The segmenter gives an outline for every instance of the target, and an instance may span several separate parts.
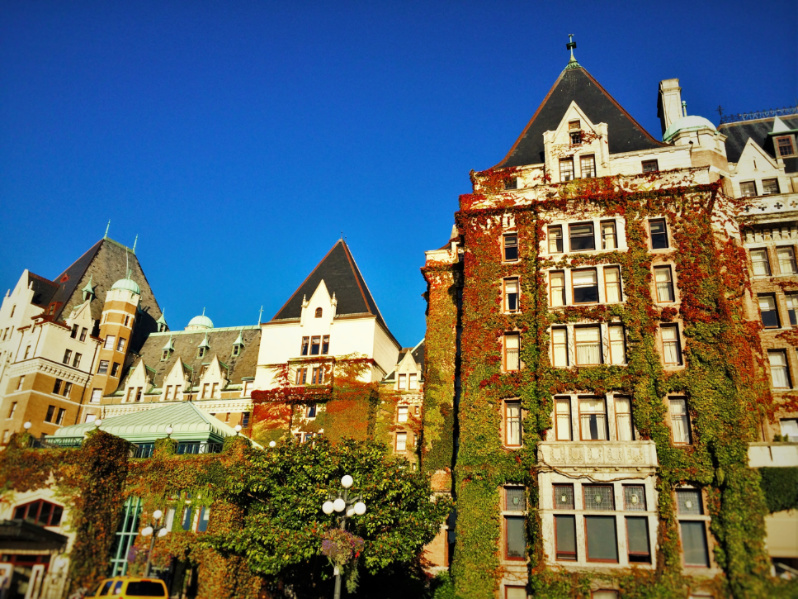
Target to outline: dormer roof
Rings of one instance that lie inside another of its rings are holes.
[[[310,298],[323,280],[331,296],[335,296],[337,302],[336,317],[359,315],[373,315],[390,335],[390,332],[345,241],[339,240],[326,255],[273,318],[272,321],[301,319],[303,298]]]
[[[569,66],[564,69],[513,146],[503,160],[493,168],[515,167],[544,163],[544,149],[543,132],[556,130],[572,102],[576,103],[592,123],[606,123],[608,127],[608,141],[610,154],[653,149],[665,146],[651,136],[579,63],[569,63]]]
[[[748,140],[751,139],[771,157],[776,158],[772,137],[774,133],[779,134],[779,130],[775,130],[777,118],[780,122],[779,127],[785,126],[791,130],[798,130],[798,113],[793,115],[784,115],[777,117],[736,121],[737,122],[722,123],[717,129],[726,136],[725,146],[729,163],[738,163]],[[788,157],[785,161],[786,172],[796,172],[798,168],[798,159]]]

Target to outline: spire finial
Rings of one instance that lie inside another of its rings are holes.
[[[570,51],[570,62],[576,62],[573,50],[577,47],[577,43],[573,41],[574,34],[569,34],[569,41],[565,47]]]
[[[137,243],[138,237],[138,233],[135,237],[134,242],[132,249],[132,251],[135,255]]]
[[[687,105],[686,101],[683,100],[682,102],[682,106],[683,116],[687,116]]]
[[[109,221],[108,221],[104,235],[104,239],[108,238],[109,229],[110,229],[111,220],[109,218]]]
[[[262,314],[264,310],[263,306],[261,306],[259,312],[258,325],[260,325],[262,318]]]
[[[205,316],[205,313],[206,309],[204,306],[203,309],[202,315]]]

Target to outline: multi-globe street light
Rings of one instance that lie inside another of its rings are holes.
[[[355,481],[351,475],[344,475],[341,479],[340,484],[344,490],[338,492],[336,497],[334,493],[330,493],[327,500],[322,505],[322,511],[327,515],[338,513],[339,523],[339,528],[345,531],[347,519],[355,515],[361,516],[366,513],[367,508],[365,503],[360,495],[350,497],[349,491]],[[334,565],[335,582],[334,599],[340,599],[341,593],[341,574],[339,566]]]
[[[145,577],[150,577],[151,561],[156,538],[164,537],[168,531],[165,525],[161,525],[161,518],[163,517],[163,513],[159,508],[152,513],[152,519],[149,525],[140,531],[143,536],[150,536],[152,537],[148,554],[145,571]]]

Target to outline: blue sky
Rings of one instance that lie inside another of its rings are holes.
[[[181,329],[205,307],[217,326],[255,324],[260,306],[269,320],[343,233],[389,326],[403,345],[412,346],[425,334],[423,253],[447,241],[459,194],[469,192],[469,171],[487,169],[503,158],[567,62],[567,33],[575,34],[578,61],[653,135],[660,137],[655,100],[660,79],[679,77],[689,112],[718,122],[717,105],[735,113],[794,105],[798,99],[797,2],[632,2],[291,2],[45,2],[35,0],[0,4],[0,288],[13,287],[24,267],[49,278],[57,275],[102,236],[110,218],[110,237],[130,246],[138,234],[138,256],[172,329]]]

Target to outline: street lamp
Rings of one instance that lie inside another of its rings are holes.
[[[347,518],[357,515],[361,516],[366,513],[366,504],[359,495],[350,498],[349,491],[355,480],[349,475],[344,475],[339,482],[344,489],[336,494],[330,492],[327,499],[322,505],[322,510],[327,516],[335,512],[338,514],[339,522],[339,527],[342,531],[346,529]],[[339,566],[335,565],[334,568],[335,582],[334,599],[340,599],[341,595],[341,574]]]
[[[140,531],[143,536],[151,536],[152,538],[146,564],[145,577],[150,577],[151,560],[156,537],[163,537],[168,533],[166,526],[162,525],[160,521],[163,516],[163,512],[159,509],[152,512],[152,519],[149,525]]]

